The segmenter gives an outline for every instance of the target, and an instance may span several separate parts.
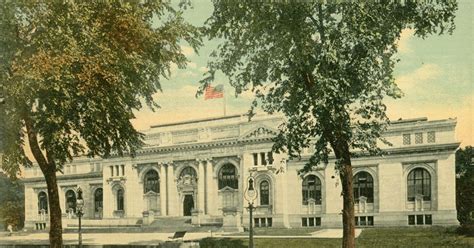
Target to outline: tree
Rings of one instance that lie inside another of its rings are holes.
[[[456,153],[456,172],[457,176],[456,185],[456,200],[458,219],[463,229],[464,229],[474,235],[474,220],[472,215],[474,214],[474,159],[474,149],[472,146],[468,146],[463,149],[459,149]]]
[[[208,66],[209,70],[201,82],[200,93],[213,80],[217,71],[223,71],[238,94],[246,90],[252,90],[256,96],[249,112],[252,117],[254,108],[259,106],[269,113],[279,112],[286,116],[286,120],[279,128],[279,133],[275,140],[274,150],[278,152],[285,151],[292,157],[298,157],[303,148],[314,146],[315,150],[303,171],[309,171],[316,163],[328,163],[330,153],[334,155],[342,184],[343,206],[343,247],[354,247],[354,213],[351,158],[355,149],[370,154],[377,154],[381,151],[376,144],[388,122],[383,98],[387,97],[400,98],[402,94],[394,82],[393,71],[396,63],[397,41],[402,30],[409,28],[415,30],[415,35],[425,37],[430,34],[440,34],[454,30],[454,13],[457,8],[456,1],[406,1],[403,5],[397,1],[324,1],[293,1],[280,3],[220,1],[216,0],[213,13],[206,23],[206,32],[210,39],[223,39],[221,43],[213,53]]]
[[[24,197],[23,186],[19,180],[12,180],[5,175],[4,173],[0,172],[0,226],[6,227],[8,224],[12,224],[18,229],[23,227],[24,217]]]
[[[4,90],[5,104],[1,109],[5,118],[6,132],[3,162],[3,169],[11,175],[16,175],[20,172],[19,165],[31,166],[32,162],[25,154],[24,146],[26,142],[47,183],[48,201],[50,205],[50,247],[62,247],[61,212],[57,184],[57,172],[61,170],[64,164],[79,155],[108,157],[112,154],[123,155],[132,155],[142,144],[143,135],[135,130],[130,121],[134,117],[133,110],[138,110],[145,104],[154,109],[160,106],[153,100],[153,94],[160,90],[160,79],[169,76],[171,63],[177,64],[179,68],[185,68],[187,60],[180,47],[180,42],[186,42],[196,50],[201,44],[199,29],[186,22],[182,16],[184,9],[190,4],[186,1],[174,6],[165,1],[6,1],[0,7],[0,54],[2,61],[0,69],[0,83]]]

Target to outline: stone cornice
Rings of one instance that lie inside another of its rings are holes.
[[[386,158],[391,156],[402,155],[419,154],[453,152],[460,146],[460,142],[455,143],[437,144],[416,146],[396,148],[391,148],[383,149],[383,155],[370,155],[366,152],[353,152],[356,154],[350,159],[367,158],[384,157]],[[303,161],[307,161],[310,157],[310,155],[303,155],[300,160],[293,160],[292,165],[296,162]],[[331,153],[329,156],[330,161],[335,159],[335,155]]]
[[[69,180],[80,179],[93,179],[102,178],[102,172],[91,172],[89,173],[72,174],[68,175],[57,175],[57,178],[58,182]],[[44,182],[44,178],[43,176],[39,176],[39,177],[21,179],[21,181],[25,183],[40,182]]]

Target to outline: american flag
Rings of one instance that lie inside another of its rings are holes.
[[[224,94],[224,86],[221,84],[218,85],[214,87],[210,86],[211,85],[207,86],[207,87],[205,91],[204,100],[219,98],[223,98]]]

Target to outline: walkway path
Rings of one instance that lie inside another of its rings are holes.
[[[138,245],[157,244],[168,240],[168,237],[173,236],[173,233],[83,233],[83,243],[90,245],[101,245],[110,244],[121,245],[125,244],[134,245]],[[0,244],[48,244],[48,233],[16,233],[12,236],[8,236],[7,233],[0,233]],[[342,238],[342,229],[324,229],[312,233],[307,236],[284,236],[256,235],[255,238],[295,238],[299,239],[314,238]],[[230,234],[220,232],[216,233],[204,232],[198,233],[186,233],[184,240],[199,240],[208,237],[220,237],[224,236],[227,238],[248,238],[247,234],[227,236]],[[64,244],[76,244],[78,239],[78,233],[64,233],[63,236]],[[360,235],[362,229],[356,229],[356,238]]]

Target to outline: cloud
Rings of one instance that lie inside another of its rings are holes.
[[[181,47],[180,45],[183,54],[188,57],[193,56],[194,54],[194,49],[192,47],[188,46],[186,46],[182,45]]]
[[[413,36],[415,32],[415,30],[414,29],[410,29],[406,28],[408,29],[403,29],[400,35],[400,37],[397,44],[398,44],[398,51],[401,53],[410,53],[414,51],[410,48],[409,42],[410,40]]]
[[[439,77],[442,73],[442,68],[435,64],[424,64],[413,72],[397,77],[395,83],[404,91],[409,90],[416,86],[418,86],[423,83],[429,81],[433,80]]]

